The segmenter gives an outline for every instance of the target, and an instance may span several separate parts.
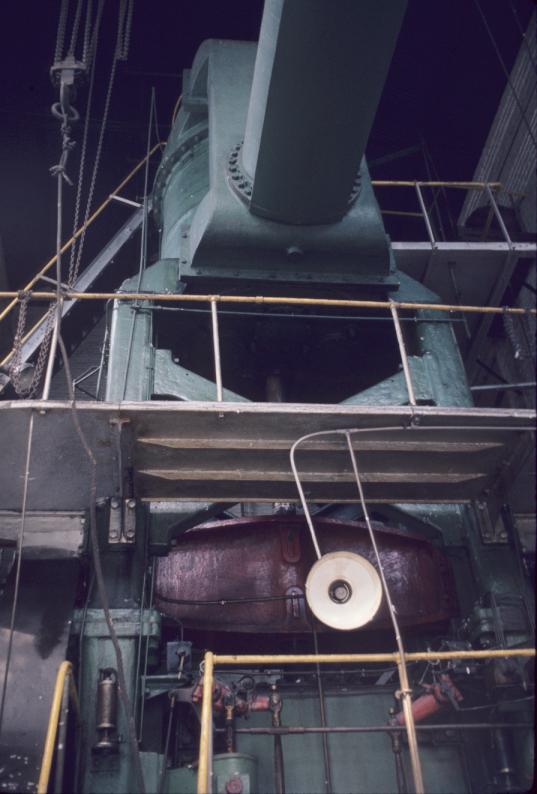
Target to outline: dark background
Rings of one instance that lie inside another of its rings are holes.
[[[377,160],[400,150],[425,143],[440,179],[471,179],[507,79],[473,0],[411,0],[367,150],[373,176],[382,179],[428,178],[422,152],[381,164]],[[50,115],[50,105],[58,99],[49,79],[55,44],[59,0],[3,1],[0,11],[0,47],[2,86],[0,97],[0,179],[1,201],[0,223],[9,281],[14,288],[22,285],[54,251],[56,215],[55,183],[47,171],[59,158],[60,145],[59,122]],[[145,153],[151,88],[155,87],[160,135],[164,141],[169,131],[173,108],[180,92],[182,68],[188,68],[200,43],[208,37],[257,40],[263,4],[260,0],[135,0],[133,25],[128,62],[118,64],[94,205],[102,200]],[[508,70],[512,67],[521,41],[520,26],[525,29],[534,4],[529,0],[479,0]],[[108,82],[115,35],[118,2],[107,0],[99,43],[89,165],[92,160]],[[63,239],[68,238],[71,229],[73,188],[67,189]],[[88,90],[82,87],[76,104],[83,117]],[[76,149],[69,161],[69,174],[76,180],[78,157]],[[143,177],[141,173],[130,195],[143,195]],[[81,142],[82,123],[73,129],[73,138]],[[114,209],[109,222],[113,225],[120,210]],[[99,234],[106,235],[106,221]]]

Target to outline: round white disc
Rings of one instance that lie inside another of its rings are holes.
[[[365,625],[376,615],[382,599],[382,586],[380,578],[376,570],[368,560],[357,554],[345,551],[339,551],[324,555],[311,568],[306,581],[306,596],[309,607],[315,616],[326,625],[339,630],[353,630]]]

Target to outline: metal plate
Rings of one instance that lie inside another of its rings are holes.
[[[323,430],[359,428],[373,430],[353,438],[368,500],[382,502],[460,502],[482,497],[485,492],[511,477],[509,466],[518,446],[535,424],[535,412],[528,410],[418,407],[381,407],[336,405],[188,402],[84,403],[78,405],[78,416],[97,460],[97,496],[110,497],[119,493],[118,426],[122,426],[122,464],[133,469],[135,496],[146,500],[257,501],[297,501],[297,493],[289,462],[290,446],[302,435]],[[90,468],[74,428],[69,402],[49,402],[44,415],[36,414],[27,509],[42,510],[78,510],[88,506],[90,487]],[[319,439],[298,452],[297,459],[308,498],[322,502],[357,501],[356,487],[343,439]],[[0,438],[9,455],[0,463],[0,509],[20,510],[29,418],[31,410],[43,409],[43,402],[0,402]]]

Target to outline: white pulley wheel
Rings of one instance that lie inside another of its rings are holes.
[[[315,617],[327,626],[340,630],[351,630],[359,628],[370,622],[378,611],[382,598],[382,586],[380,578],[374,566],[362,556],[346,551],[339,551],[324,555],[311,568],[306,581],[306,594],[307,602]]]

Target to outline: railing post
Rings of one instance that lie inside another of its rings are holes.
[[[212,704],[213,679],[214,657],[212,652],[206,652],[204,659],[203,685],[199,756],[198,774],[197,785],[197,794],[211,794],[212,790]]]
[[[212,325],[213,347],[215,371],[216,391],[216,397],[218,402],[223,402],[223,392],[221,366],[220,350],[219,333],[218,322],[217,303],[215,299],[211,299],[211,313]]]
[[[416,402],[410,371],[404,340],[398,314],[395,304],[391,301],[390,308],[395,328],[395,329],[403,370],[410,405],[415,406]]]
[[[513,243],[511,239],[498,206],[498,204],[491,189],[490,184],[486,183],[486,190],[490,203],[495,215],[505,240],[511,250],[513,247]]]
[[[433,249],[436,248],[436,241],[430,220],[425,204],[421,190],[420,182],[416,182],[415,185],[416,193],[427,230],[429,240]]]

